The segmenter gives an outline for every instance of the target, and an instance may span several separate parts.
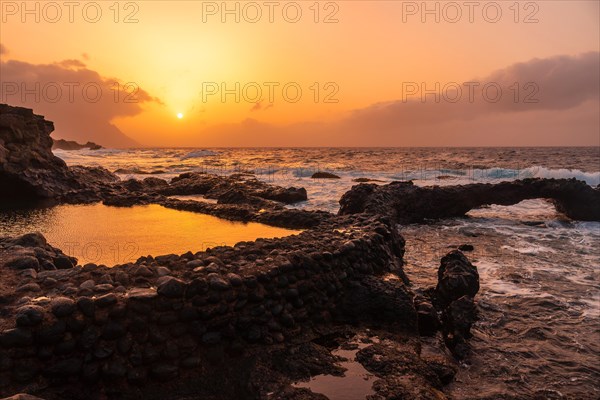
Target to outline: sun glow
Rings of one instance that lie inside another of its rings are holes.
[[[182,114],[181,112],[177,114],[177,118],[180,119],[182,119],[184,115],[183,116],[183,112]]]

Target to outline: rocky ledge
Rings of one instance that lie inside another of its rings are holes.
[[[486,205],[512,205],[527,199],[543,198],[552,201],[558,211],[575,220],[600,221],[600,190],[575,179],[546,179],[534,178],[494,184],[474,184],[454,186],[417,187],[411,182],[393,182],[387,185],[361,184],[352,187],[340,200],[340,215],[363,213],[389,216],[400,224],[421,222],[427,219],[437,219],[464,216],[468,211]]]

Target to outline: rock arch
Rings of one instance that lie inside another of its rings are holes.
[[[547,179],[534,178],[494,184],[477,183],[465,185],[441,187],[440,186],[424,187],[415,186],[412,182],[393,182],[387,185],[364,184],[356,185],[340,199],[340,215],[362,213],[386,215],[401,223],[414,223],[429,219],[437,219],[463,216],[470,210],[486,205],[513,205],[525,200],[538,198],[549,199],[555,206],[558,211],[575,220],[600,221],[600,190],[575,179]]]

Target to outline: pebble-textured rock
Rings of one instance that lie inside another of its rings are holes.
[[[238,352],[247,346],[280,343],[290,340],[315,324],[350,321],[393,325],[411,331],[416,330],[416,313],[410,291],[401,278],[388,282],[376,277],[393,272],[401,272],[404,241],[388,220],[365,216],[339,218],[335,224],[325,223],[298,235],[281,238],[240,243],[233,247],[219,247],[203,253],[140,258],[136,263],[109,268],[91,265],[41,272],[31,281],[43,283],[51,279],[63,287],[47,297],[39,297],[14,306],[12,327],[0,332],[0,344],[8,350],[39,345],[44,350],[29,356],[46,364],[43,368],[19,377],[20,381],[30,381],[38,376],[56,380],[70,376],[85,381],[139,381],[149,377],[160,381],[173,379],[180,375],[180,368],[206,362],[207,355],[201,350],[223,348]],[[89,364],[94,360],[103,360],[99,368]],[[115,287],[117,276],[122,283]]]

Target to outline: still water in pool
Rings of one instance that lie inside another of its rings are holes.
[[[273,227],[257,223],[232,222],[208,215],[170,209],[158,205],[136,206],[129,208],[110,207],[100,204],[92,205],[61,205],[56,207],[6,211],[0,212],[0,236],[14,236],[36,231],[41,232],[51,245],[60,248],[67,254],[78,258],[79,265],[91,262],[111,266],[117,264],[135,261],[139,256],[203,251],[207,248],[222,245],[233,245],[241,241],[250,241],[260,238],[275,238],[299,233],[299,231]]]

